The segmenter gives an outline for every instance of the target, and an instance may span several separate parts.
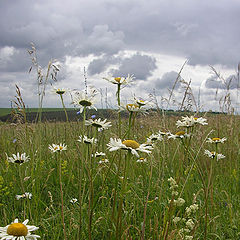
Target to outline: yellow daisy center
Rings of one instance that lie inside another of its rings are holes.
[[[132,108],[138,108],[140,107],[136,104],[127,104],[126,107],[127,110],[130,111],[131,111]]]
[[[55,146],[54,149],[55,151],[58,150],[58,146]]]
[[[185,131],[180,131],[178,132],[174,135],[181,136],[185,134]]]
[[[82,100],[78,103],[81,105],[85,107],[90,106],[93,104],[89,101],[85,100]]]
[[[28,232],[28,230],[26,226],[24,224],[20,223],[12,223],[7,229],[7,234],[15,236],[26,236]]]
[[[140,106],[142,106],[146,104],[145,101],[141,100],[137,100],[137,104]]]
[[[138,145],[140,144],[133,140],[126,140],[122,142],[126,147],[131,147],[129,148],[135,149],[139,148],[140,145]]]
[[[121,77],[115,77],[114,80],[119,83],[120,83]]]
[[[63,150],[63,146],[59,146],[59,150]]]
[[[212,138],[212,141],[220,141],[220,138],[216,137],[217,138]]]

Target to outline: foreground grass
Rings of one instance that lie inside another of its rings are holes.
[[[173,217],[186,218],[185,209],[195,201],[199,208],[191,217],[194,221],[194,227],[191,232],[195,239],[204,239],[206,200],[204,194],[203,182],[208,181],[211,159],[204,155],[204,149],[211,150],[212,146],[204,141],[209,137],[226,137],[227,141],[219,147],[219,151],[227,157],[213,163],[213,176],[207,201],[208,210],[207,239],[238,239],[240,235],[240,218],[238,209],[240,201],[239,148],[240,139],[239,130],[239,116],[220,116],[208,117],[208,126],[201,126],[197,128],[189,146],[186,151],[180,139],[166,139],[156,143],[151,155],[141,154],[148,162],[138,163],[136,156],[131,156],[125,151],[109,152],[106,147],[110,137],[117,137],[117,131],[115,122],[112,128],[103,132],[97,132],[93,128],[84,129],[81,123],[52,123],[19,125],[3,124],[0,128],[0,153],[1,160],[0,167],[1,171],[0,182],[0,226],[5,226],[16,218],[23,220],[29,218],[31,223],[39,227],[37,233],[44,239],[64,239],[62,222],[60,181],[62,182],[63,204],[63,209],[67,239],[177,239],[177,232],[185,226],[184,222],[176,224],[172,221]],[[175,125],[177,117],[169,117],[163,118],[157,114],[151,117],[142,117],[137,119],[135,128],[132,132],[132,138],[140,143],[145,142],[147,137],[159,130],[170,131],[174,133],[178,130]],[[178,184],[178,192],[185,201],[183,206],[173,206],[171,202],[173,198],[168,179],[174,177]],[[5,154],[10,155],[19,152],[26,152],[32,160],[21,165],[7,163]],[[48,146],[53,143],[65,143],[68,149],[60,154],[54,154],[49,151]],[[83,144],[77,141],[82,134],[98,138],[98,144],[94,145]],[[91,156],[96,152],[105,152],[109,163],[99,164],[99,159]],[[33,196],[31,200],[26,199],[16,200],[15,195],[30,191]],[[74,198],[78,199],[76,203],[69,202]],[[123,133],[128,129],[123,127]]]

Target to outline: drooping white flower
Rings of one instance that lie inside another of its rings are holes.
[[[180,131],[174,134],[172,134],[170,133],[168,137],[169,139],[173,138],[172,139],[182,138],[181,139],[188,137],[190,137],[190,134],[188,134],[184,131]]]
[[[21,165],[22,164],[29,161],[30,159],[30,157],[25,154],[27,153],[24,153],[20,154],[19,152],[16,154],[12,154],[12,157],[9,157],[6,153],[7,159],[7,161],[12,163],[16,163]]]
[[[89,138],[85,135],[83,136],[79,136],[79,138],[80,139],[76,140],[82,143],[88,144],[92,144],[97,143],[97,138],[96,140],[93,136],[93,138]]]
[[[210,158],[216,158],[217,161],[224,158],[226,157],[222,154],[218,153],[212,151],[212,152],[208,150],[205,150],[204,153],[206,155]]]
[[[155,134],[153,134],[148,137],[147,139],[147,143],[152,143],[156,141],[162,141],[163,139],[162,135],[159,133]]]
[[[140,144],[134,140],[126,140],[122,141],[121,139],[116,139],[110,138],[110,142],[107,144],[109,151],[115,151],[121,149],[125,150],[129,150],[132,154],[137,156],[138,158],[139,156],[138,151],[147,153],[151,153],[152,147],[146,144]]]
[[[27,224],[29,220],[27,219],[23,222],[22,223],[18,222],[18,219],[15,219],[13,223],[10,224],[5,227],[0,227],[0,239],[3,240],[38,240],[36,239],[41,237],[38,235],[33,234],[30,232],[38,230],[38,227],[31,225],[27,225]]]
[[[18,200],[23,199],[31,199],[32,197],[32,193],[26,192],[24,194],[20,195],[16,195],[16,199]]]
[[[52,91],[51,92],[55,94],[62,95],[70,91],[68,88],[59,88],[53,87]]]
[[[107,122],[107,119],[103,120],[102,121],[100,117],[99,119],[90,119],[85,121],[85,125],[88,126],[92,126],[97,128],[98,130],[99,131],[107,129],[112,126],[111,123],[112,122]]]
[[[92,157],[97,157],[95,158],[101,157],[107,155],[105,153],[101,152],[97,152],[94,154],[92,154]]]
[[[74,204],[77,203],[78,199],[76,198],[72,198],[70,201],[70,203]]]

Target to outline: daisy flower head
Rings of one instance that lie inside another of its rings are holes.
[[[228,139],[224,137],[224,138],[215,137],[213,138],[208,138],[206,142],[211,143],[216,143],[214,144],[223,143]]]
[[[129,75],[126,77],[116,77],[110,76],[106,78],[105,77],[102,79],[108,80],[106,81],[110,82],[114,84],[121,85],[127,85],[131,83],[132,83],[133,79],[134,79],[134,75],[127,74]]]
[[[162,135],[158,133],[157,134],[153,134],[147,138],[147,143],[152,143],[158,141],[162,141],[163,139]]]
[[[16,154],[12,154],[12,157],[9,157],[6,153],[7,159],[7,161],[12,163],[16,163],[21,165],[22,164],[29,161],[30,159],[30,157],[25,154],[27,153],[24,153],[20,154],[19,152]]]
[[[55,94],[62,95],[70,91],[69,89],[65,88],[60,88],[52,87],[54,88],[50,91]]]
[[[188,134],[184,131],[180,131],[174,134],[172,134],[170,133],[168,137],[170,140],[170,138],[175,139],[179,138],[182,139],[188,137],[190,137],[190,134]]]
[[[32,199],[32,193],[26,192],[24,194],[20,195],[16,195],[16,199],[18,200],[23,199],[30,199],[28,200]]]
[[[38,230],[38,227],[30,225],[27,225],[27,224],[29,220],[27,219],[23,222],[22,223],[18,222],[18,219],[15,219],[13,223],[10,224],[5,227],[0,227],[0,239],[3,240],[38,240],[36,239],[41,237],[38,235],[33,234],[30,232]]]
[[[55,144],[49,145],[49,147],[50,151],[54,153],[55,152],[60,152],[68,150],[67,149],[67,145],[61,143],[58,145],[59,144]]]
[[[187,127],[192,127],[197,124],[203,125],[207,125],[209,123],[205,122],[208,120],[206,119],[201,117],[199,118],[191,116],[190,117],[186,116],[184,117],[182,117],[182,121],[180,120],[177,121],[176,124],[177,127],[184,127],[189,128]]]
[[[93,138],[89,138],[85,135],[83,136],[79,136],[79,139],[77,141],[82,143],[89,144],[93,144],[97,143],[97,138],[96,140],[93,136]]]
[[[212,158],[216,158],[217,161],[226,157],[222,154],[214,152],[208,151],[210,150],[206,150],[205,149],[204,154],[208,156],[208,157],[214,159]]]
[[[141,157],[135,161],[138,163],[146,163],[147,161],[147,159],[142,157]]]
[[[115,151],[121,149],[130,151],[132,154],[138,157],[139,157],[138,151],[148,153],[148,154],[151,153],[152,148],[153,150],[152,146],[150,146],[146,144],[140,144],[134,140],[126,140],[122,141],[121,139],[116,139],[110,138],[110,142],[107,144],[109,151]]]
[[[134,100],[135,104],[136,104],[140,107],[144,107],[142,106],[148,107],[152,107],[153,105],[153,103],[151,101],[147,100],[143,100],[142,98],[138,98],[134,96]]]
[[[99,130],[97,131],[101,131],[107,129],[112,126],[111,123],[112,122],[107,122],[107,119],[103,120],[102,121],[100,117],[99,119],[90,119],[85,121],[85,125],[88,126],[96,127]]]
[[[76,198],[72,198],[70,201],[70,203],[74,204],[77,203],[78,199]]]
[[[95,92],[89,95],[86,94],[86,92],[80,91],[77,92],[76,91],[73,97],[73,101],[72,103],[80,108],[80,113],[82,113],[85,107],[86,108],[91,109],[95,109],[97,112],[97,108],[94,105],[96,102],[97,101]]]
[[[110,160],[103,158],[97,163],[100,164],[105,164],[110,162],[108,161]]]
[[[96,157],[96,158],[105,156],[106,154],[102,152],[97,152],[94,154],[92,154],[92,157]]]
[[[147,113],[147,109],[143,107],[140,107],[138,104],[134,103],[129,103],[131,104],[127,104],[125,105],[121,104],[120,109],[121,110],[125,110],[129,112],[129,113],[138,112],[143,113]]]

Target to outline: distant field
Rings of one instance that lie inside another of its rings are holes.
[[[0,108],[0,117],[3,116],[4,116],[11,113],[11,108]],[[43,112],[50,112],[57,111],[55,112],[59,111],[63,111],[63,109],[61,108],[43,108]],[[30,108],[26,109],[26,112],[37,112],[38,110],[38,108]],[[67,108],[67,110],[74,110],[74,108]]]

